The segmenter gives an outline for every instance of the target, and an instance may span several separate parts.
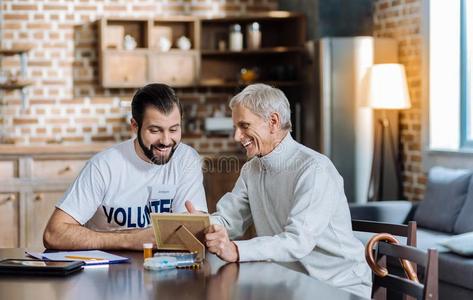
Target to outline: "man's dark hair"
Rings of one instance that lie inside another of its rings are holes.
[[[178,108],[182,119],[182,106],[180,102],[173,89],[165,84],[153,83],[154,84],[149,84],[137,90],[132,100],[131,106],[132,112],[132,116],[139,126],[141,127],[143,120],[144,113],[147,107],[151,106],[155,108],[159,111],[167,115],[174,109],[175,104]]]

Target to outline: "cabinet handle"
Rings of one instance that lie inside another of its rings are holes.
[[[16,196],[15,194],[11,194],[9,195],[4,199],[1,201],[0,200],[0,205],[7,204],[5,203],[11,202],[16,200]]]
[[[127,81],[125,82],[129,81],[129,76],[127,75],[124,76],[124,81]]]
[[[44,197],[45,196],[41,193],[37,194],[36,193],[34,200],[37,201],[42,201]]]
[[[66,173],[72,170],[71,166],[67,165],[69,166],[67,166],[63,169],[58,172],[59,175],[60,173],[60,175],[64,173]]]

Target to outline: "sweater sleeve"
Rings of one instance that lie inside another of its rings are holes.
[[[247,186],[244,179],[245,177],[245,167],[243,167],[240,175],[232,191],[224,195],[217,204],[216,211],[215,213],[211,215],[211,222],[214,224],[219,224],[224,226],[227,230],[230,239],[233,239],[241,237],[252,223],[251,213],[248,198]]]
[[[279,234],[272,236],[263,236],[244,241],[236,241],[239,251],[240,257],[240,261],[249,261],[268,260],[284,262],[291,261],[296,261],[309,254],[317,244],[317,241],[329,225],[329,221],[336,204],[337,198],[343,190],[343,184],[341,179],[338,174],[334,174],[330,167],[322,162],[322,166],[318,163],[313,163],[302,169],[295,181],[294,188],[294,202],[284,227],[284,231]]]

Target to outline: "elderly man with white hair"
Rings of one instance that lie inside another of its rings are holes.
[[[262,84],[254,84],[247,87],[230,101],[235,132],[234,139],[244,147],[249,160],[244,166],[232,192],[225,194],[217,204],[217,211],[212,216],[212,225],[207,230],[206,241],[209,251],[215,253],[224,260],[231,262],[260,261],[293,262],[298,261],[309,275],[335,286],[365,297],[371,297],[371,272],[364,258],[364,251],[362,243],[354,237],[351,226],[351,218],[343,186],[343,180],[330,160],[323,155],[296,142],[291,136],[290,106],[288,100],[281,90]],[[242,236],[252,223],[255,225],[257,237],[248,240],[232,241]],[[186,207],[190,213],[198,213],[188,201]]]

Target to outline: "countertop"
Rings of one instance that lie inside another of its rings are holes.
[[[117,143],[92,143],[88,144],[62,144],[40,145],[27,145],[5,144],[0,144],[0,155],[38,155],[61,154],[92,154],[97,153],[107,148],[112,146]],[[244,153],[240,152],[198,152],[204,159],[227,158],[237,158],[241,160],[245,159]]]

